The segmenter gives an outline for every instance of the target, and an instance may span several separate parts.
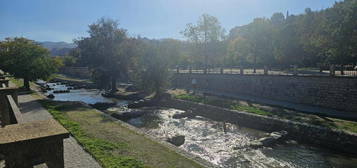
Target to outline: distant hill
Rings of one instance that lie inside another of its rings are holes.
[[[69,53],[71,49],[76,47],[76,45],[72,43],[60,42],[55,42],[45,41],[43,42],[39,42],[42,46],[50,50],[52,56],[63,56]]]

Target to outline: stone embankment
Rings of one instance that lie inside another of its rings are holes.
[[[350,118],[353,117],[357,118],[357,78],[349,77],[334,77],[312,76],[290,76],[268,75],[241,75],[219,74],[175,74],[172,84],[174,87],[181,88],[192,89],[192,82],[194,78],[196,82],[196,89],[201,91],[223,95],[230,97],[248,98],[254,101],[262,101],[263,104],[281,105],[303,111],[325,114],[330,116]],[[347,112],[352,114],[346,114],[341,112]],[[323,110],[319,110],[322,108],[326,108]],[[304,106],[310,106],[308,108]]]

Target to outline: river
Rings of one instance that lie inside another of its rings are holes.
[[[269,147],[251,148],[250,143],[266,136],[270,133],[238,126],[234,124],[218,122],[201,116],[195,116],[179,118],[173,116],[186,112],[181,110],[171,108],[151,107],[138,109],[145,111],[144,115],[126,120],[126,122],[162,140],[166,140],[177,135],[184,136],[184,143],[177,147],[183,150],[200,157],[220,167],[255,167],[259,168],[272,167],[284,168],[286,167],[309,168],[328,168],[336,167],[340,168],[357,167],[357,157],[307,145],[300,144],[292,140],[287,140],[281,143]],[[128,103],[125,101],[112,99],[101,96],[102,92],[95,89],[78,89],[72,90],[68,93],[53,93],[54,90],[66,90],[68,86],[54,83],[47,83],[52,89],[45,94],[54,94],[54,100],[63,101],[81,101],[88,104],[93,104],[99,102],[115,103],[115,106],[108,109],[112,111],[119,110]]]

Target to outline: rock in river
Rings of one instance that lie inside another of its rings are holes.
[[[173,137],[167,139],[167,143],[168,142],[176,146],[180,146],[184,144],[185,140],[185,136],[181,135],[177,135]]]
[[[139,110],[132,110],[130,111],[125,111],[117,112],[110,115],[113,117],[121,120],[125,120],[124,121],[132,118],[136,118],[141,116],[146,112]]]
[[[265,146],[271,146],[279,142],[288,134],[287,131],[281,131],[277,132],[274,132],[270,133],[268,137],[264,137],[259,139],[260,140],[256,140],[252,142],[251,142],[250,146],[254,148],[257,148]]]
[[[52,99],[55,97],[53,94],[50,94],[46,97]]]

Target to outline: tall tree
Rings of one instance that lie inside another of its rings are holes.
[[[219,42],[223,40],[225,36],[225,30],[221,27],[220,23],[216,17],[208,15],[209,14],[203,14],[199,19],[196,25],[195,25],[191,23],[187,24],[186,28],[185,30],[181,32],[186,38],[194,44],[195,49],[199,50],[199,55],[203,56],[203,63],[205,66],[205,71],[210,60],[208,58],[213,57],[214,53],[210,52],[211,51],[215,51],[213,47],[219,45]]]
[[[88,65],[95,71],[99,72],[104,73],[110,77],[111,81],[111,91],[116,91],[116,84],[118,76],[126,72],[130,61],[130,56],[124,53],[125,47],[125,40],[127,40],[126,30],[118,27],[118,22],[110,19],[100,18],[96,23],[89,25],[89,37],[85,37],[75,41],[80,51],[80,59]]]

